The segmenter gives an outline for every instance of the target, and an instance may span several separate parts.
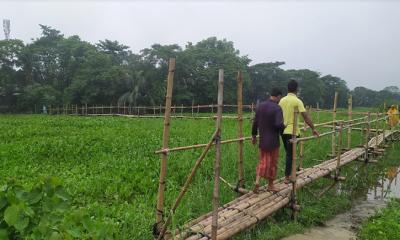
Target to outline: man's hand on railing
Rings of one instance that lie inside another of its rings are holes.
[[[252,144],[255,145],[257,144],[257,137],[256,136],[252,136]]]

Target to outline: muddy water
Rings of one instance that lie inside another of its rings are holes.
[[[356,239],[356,235],[362,222],[372,215],[374,215],[377,210],[386,206],[388,200],[392,197],[400,197],[400,167],[390,167],[385,170],[384,175],[371,187],[357,193],[362,193],[362,196],[358,196],[356,200],[354,200],[354,207],[347,212],[336,216],[332,219],[324,223],[324,226],[314,227],[308,230],[303,234],[297,234],[283,239],[286,240],[306,240],[310,239],[315,240],[341,240]]]

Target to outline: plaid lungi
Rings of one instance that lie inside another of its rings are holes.
[[[277,164],[279,157],[279,147],[275,149],[270,151],[265,151],[260,149],[260,153],[259,162],[256,171],[257,176],[263,177],[267,179],[275,179],[277,172]]]

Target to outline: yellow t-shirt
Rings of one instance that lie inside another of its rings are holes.
[[[287,96],[283,97],[280,101],[279,104],[281,107],[283,112],[284,124],[286,127],[284,131],[284,134],[293,134],[293,130],[294,112],[295,107],[298,107],[299,112],[305,112],[304,104],[303,103],[296,95],[292,93],[288,93]],[[300,127],[297,128],[297,134],[295,135],[300,135]]]
[[[389,119],[389,125],[392,127],[394,127],[398,125],[399,121],[398,110],[396,108],[392,108],[388,111]]]

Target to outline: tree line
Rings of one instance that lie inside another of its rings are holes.
[[[231,41],[211,37],[196,43],[189,42],[183,47],[176,44],[168,45],[155,44],[134,54],[128,47],[116,41],[106,40],[94,44],[81,40],[79,36],[66,37],[60,31],[48,26],[40,25],[42,33],[40,37],[25,44],[21,39],[0,40],[0,107],[5,111],[31,111],[35,105],[58,106],[68,104],[87,105],[96,104],[124,104],[134,106],[159,105],[164,101],[169,58],[176,57],[176,69],[174,81],[174,103],[187,105],[196,104],[208,104],[216,102],[218,69],[223,68],[225,72],[224,103],[236,103],[236,78],[238,69],[243,71],[243,99],[246,104],[265,99],[272,87],[279,87],[284,91],[290,78],[298,79],[300,86],[300,95],[306,105],[319,105],[323,108],[331,108],[335,90],[339,92],[338,107],[347,106],[347,94],[353,94],[353,106],[371,107],[380,104],[385,100],[391,102],[400,101],[400,90],[394,85],[379,91],[358,87],[351,91],[344,80],[336,76],[324,75],[308,69],[288,70],[283,69],[284,62],[272,62],[253,64],[248,56],[242,56]]]

